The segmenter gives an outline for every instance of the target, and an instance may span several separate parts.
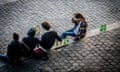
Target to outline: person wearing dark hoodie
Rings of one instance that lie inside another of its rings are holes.
[[[13,64],[20,64],[21,62],[21,60],[20,60],[22,56],[22,53],[23,49],[21,47],[21,43],[19,41],[19,35],[17,33],[13,33],[13,39],[10,43],[7,48],[7,56],[0,56],[0,60],[1,59],[6,62],[9,62]]]
[[[39,45],[40,42],[38,38],[35,37],[35,32],[36,32],[35,28],[31,28],[28,32],[27,34],[28,36],[23,38],[22,41],[23,45],[24,43],[24,48],[27,48],[28,50],[28,54],[26,55],[31,56],[33,53],[33,51],[35,47]],[[27,52],[27,51],[26,50],[26,52]]]

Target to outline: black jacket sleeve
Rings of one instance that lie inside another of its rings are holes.
[[[57,40],[62,41],[62,40],[58,34],[57,33],[56,31],[56,36]]]

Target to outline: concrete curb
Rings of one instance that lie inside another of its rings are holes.
[[[94,30],[88,31],[85,38],[86,38],[97,35],[103,32],[100,31],[100,27],[95,29]],[[106,31],[110,31],[114,29],[120,28],[120,21],[109,25],[107,25]]]

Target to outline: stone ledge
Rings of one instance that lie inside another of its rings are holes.
[[[86,38],[97,35],[101,33],[100,28],[101,27],[94,29],[87,32],[86,37]],[[120,21],[117,22],[109,25],[107,25],[107,27],[106,31],[110,31],[115,29],[120,28]]]

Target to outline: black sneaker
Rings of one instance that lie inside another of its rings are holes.
[[[79,37],[76,37],[72,40],[77,41],[81,40],[80,39]]]

